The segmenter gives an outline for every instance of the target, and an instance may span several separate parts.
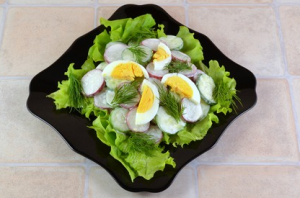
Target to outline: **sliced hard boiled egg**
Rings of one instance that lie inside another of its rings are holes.
[[[148,80],[144,79],[141,86],[142,95],[137,110],[135,123],[137,124],[135,125],[141,125],[149,122],[154,118],[158,111],[159,105],[159,93],[157,87],[152,83]]]
[[[170,87],[172,92],[174,92],[178,94],[183,98],[187,98],[194,102],[195,104],[199,104],[200,102],[200,93],[196,86],[189,78],[182,74],[178,73],[172,73],[164,75],[161,81],[163,85]]]
[[[159,43],[157,50],[154,54],[153,57],[154,70],[163,70],[166,65],[170,63],[172,58],[170,49],[165,44],[161,42],[162,43]]]
[[[143,66],[137,63],[132,61],[118,60],[119,61],[115,61],[107,65],[104,69],[102,73],[102,76],[107,79],[107,78],[111,78],[121,80],[125,80],[132,81],[137,77],[142,77],[149,78],[148,72],[146,70]]]

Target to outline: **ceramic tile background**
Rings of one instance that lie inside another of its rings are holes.
[[[300,0],[165,0],[162,5],[160,0],[130,0],[125,3],[155,3],[160,5],[170,13],[174,18],[192,28],[209,36],[218,47],[230,58],[254,72],[258,80],[257,88],[258,98],[257,106],[242,116],[228,128],[215,147],[208,152],[189,163],[180,173],[170,188],[160,194],[140,193],[130,193],[121,188],[104,169],[73,152],[53,129],[30,114],[26,108],[29,82],[34,75],[52,63],[67,49],[74,39],[97,26],[99,16],[109,17],[114,10],[126,1],[119,0],[0,0],[0,149],[0,198],[31,197],[76,197],[80,198],[113,197],[181,197],[187,198],[249,197],[295,198],[300,197],[300,160],[299,156],[300,128],[300,66]]]

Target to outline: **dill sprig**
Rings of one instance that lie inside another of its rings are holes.
[[[132,52],[135,58],[135,62],[140,63],[138,64],[142,64],[144,63],[143,60],[144,59],[147,57],[147,54],[143,48],[138,46],[133,46],[126,49],[130,50]]]
[[[152,152],[151,151],[158,145],[154,142],[156,141],[149,135],[144,133],[130,133],[128,139],[128,152],[138,152],[146,154],[148,156],[152,156]]]
[[[69,77],[69,82],[68,93],[70,106],[78,111],[79,111],[79,109],[83,107],[86,102],[86,98],[83,96],[82,91],[82,86],[80,80],[78,80],[76,76],[70,70]]]
[[[153,29],[145,28],[142,28],[138,29],[132,33],[131,41],[137,45],[139,45],[142,40],[149,38],[156,38],[157,36],[157,34],[155,30]]]
[[[222,81],[221,81],[217,83],[215,88],[213,92],[213,97],[218,103],[218,101],[222,101],[223,103],[227,103],[229,107],[231,105],[235,113],[237,113],[237,109],[238,107],[236,101],[241,105],[242,105],[241,100],[236,94],[237,90],[228,88],[227,84]]]
[[[163,86],[162,84],[158,83],[154,82],[157,86],[159,94],[160,105],[164,107],[165,111],[177,121],[180,121],[183,113],[183,109],[180,103],[180,98],[178,97]]]
[[[118,106],[120,104],[124,104],[133,103],[134,101],[134,100],[138,94],[138,92],[137,88],[140,83],[140,81],[139,80],[135,80],[133,81],[128,83],[124,83],[119,86],[115,89],[115,95],[111,103],[113,107],[114,106]]]
[[[170,62],[169,64],[164,67],[164,70],[168,70],[170,74],[171,73],[178,73],[186,70],[190,70],[192,69],[191,65],[187,62],[175,60],[175,61]]]

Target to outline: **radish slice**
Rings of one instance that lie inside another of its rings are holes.
[[[94,105],[99,108],[102,109],[108,109],[111,107],[107,104],[106,100],[106,96],[107,90],[105,89],[103,89],[102,92],[94,96]]]
[[[194,75],[193,77],[193,81],[196,82],[198,79],[200,75],[204,73],[202,70],[197,69],[197,70]]]
[[[182,74],[186,76],[186,77],[193,78],[195,73],[196,73],[197,69],[197,68],[193,63],[191,66],[192,69],[191,70],[187,70],[180,72]]]
[[[105,47],[105,49],[106,49],[116,44],[124,44],[124,43],[117,41],[113,41],[108,43],[107,43]]]
[[[150,126],[150,122],[146,123],[147,124],[137,125],[135,123],[136,116],[137,110],[137,108],[133,108],[135,109],[130,110],[127,115],[126,117],[126,121],[129,128],[131,130],[135,132],[144,132],[148,130]]]
[[[136,97],[133,99],[132,103],[120,104],[120,106],[124,108],[129,109],[133,108],[137,106],[140,100],[141,96],[139,93],[138,93]]]
[[[109,63],[110,63],[117,60],[121,60],[122,58],[122,54],[123,50],[127,48],[127,45],[121,43],[117,43],[117,44],[112,45],[105,50],[104,57],[106,62]]]
[[[154,125],[151,125],[149,129],[149,131],[148,129],[145,133],[151,136],[151,140],[152,139],[157,143],[161,142],[161,141],[163,137],[162,131],[159,129],[160,128]]]
[[[98,69],[93,69],[88,72],[82,77],[81,82],[84,94],[85,95],[88,97],[91,97],[95,95],[101,91],[104,88],[105,84],[104,78],[102,76],[102,71]]]
[[[161,41],[158,39],[150,38],[152,39],[146,39],[141,42],[141,45],[145,46],[153,50],[153,51],[157,51],[158,46]]]
[[[184,110],[183,109],[183,114],[182,116],[185,121],[190,122],[194,122],[198,121],[203,114],[203,112],[200,103],[198,104],[196,104],[190,100],[186,98],[183,98],[181,102],[181,106],[182,106]]]
[[[191,58],[186,54],[179,51],[171,51],[172,59],[175,60],[181,61],[184,62],[190,62],[191,60]]]
[[[168,73],[168,70],[154,70],[154,65],[152,62],[148,64],[146,68],[147,72],[148,72],[150,77],[155,78],[159,80],[161,80],[164,75]]]

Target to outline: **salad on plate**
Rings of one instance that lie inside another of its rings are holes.
[[[218,114],[233,113],[237,107],[236,102],[241,102],[237,96],[236,81],[230,77],[230,73],[226,71],[224,66],[220,66],[217,60],[210,60],[208,66],[203,64],[204,57],[201,44],[185,26],[180,26],[177,35],[166,35],[163,24],[157,24],[150,13],[133,18],[128,18],[110,21],[103,18],[100,19],[101,24],[107,28],[97,36],[87,55],[87,59],[79,69],[75,69],[72,62],[65,73],[68,79],[58,82],[58,90],[47,96],[53,99],[57,110],[65,108],[78,112],[92,121],[91,126],[87,126],[95,131],[99,140],[110,147],[110,154],[126,168],[132,181],[139,176],[148,180],[152,178],[157,171],[163,171],[166,165],[176,167],[176,162],[165,146],[170,145],[175,147],[187,145],[193,141],[202,140],[210,129],[213,123],[218,123]]]

